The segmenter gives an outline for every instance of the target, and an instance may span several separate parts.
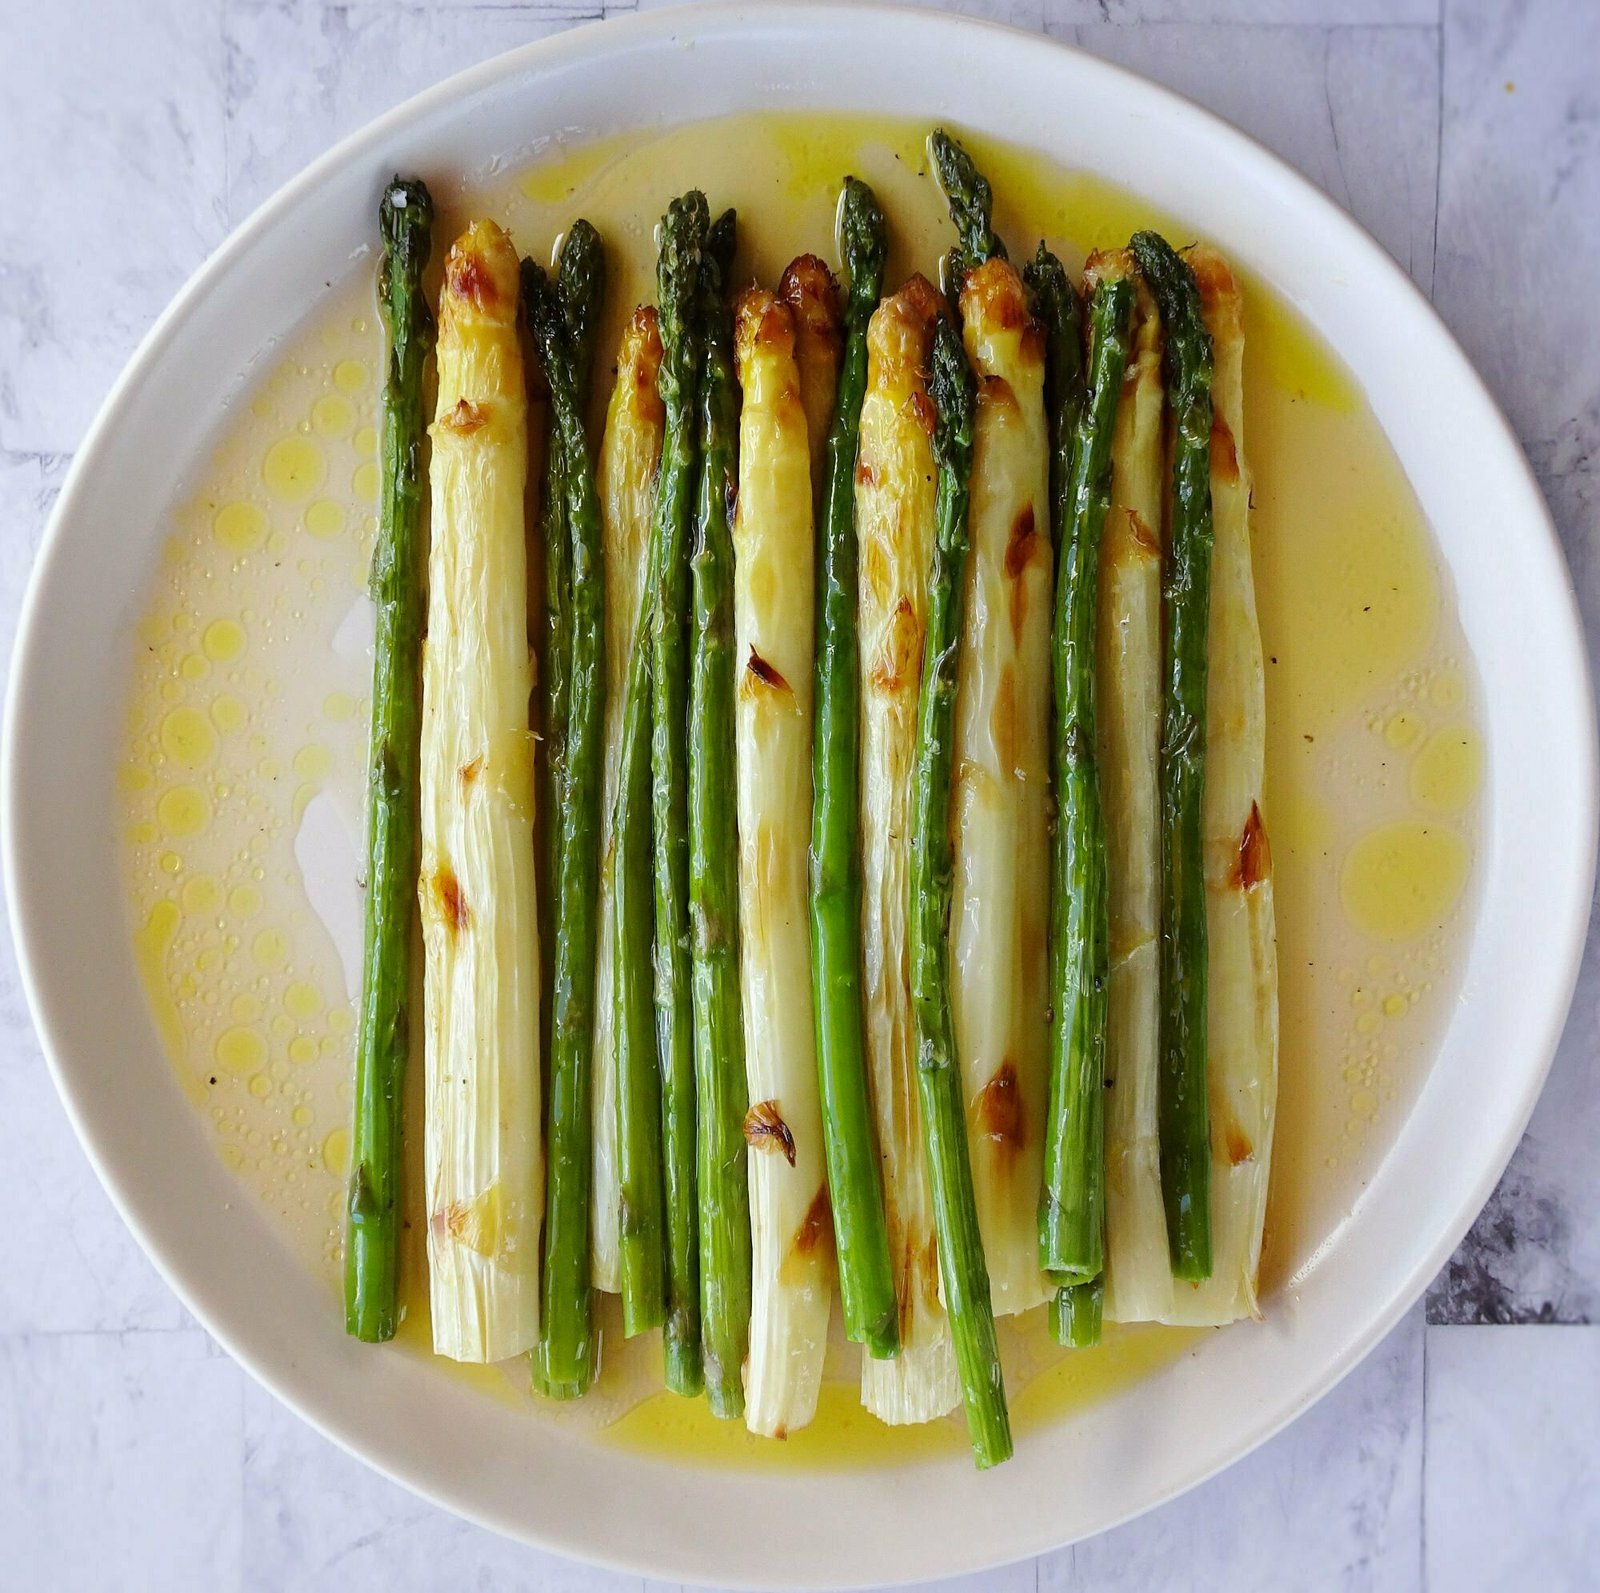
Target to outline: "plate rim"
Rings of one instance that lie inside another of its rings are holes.
[[[651,1575],[676,1569],[642,1557],[616,1556],[578,1534],[539,1532],[419,1479],[357,1447],[309,1401],[287,1387],[199,1299],[201,1289],[109,1170],[78,1105],[86,1086],[54,1039],[53,1012],[42,991],[37,866],[25,851],[28,776],[19,747],[54,568],[71,534],[77,501],[144,378],[185,321],[237,258],[333,175],[374,152],[410,124],[512,78],[529,77],[608,48],[672,40],[703,28],[740,21],[805,29],[842,10],[876,30],[921,26],[959,37],[984,35],[1062,52],[1203,124],[1207,136],[1229,144],[1294,188],[1372,271],[1388,277],[1443,338],[1520,469],[1507,486],[1527,503],[1526,543],[1538,523],[1567,597],[1558,626],[1585,721],[1572,748],[1581,850],[1560,933],[1565,960],[1553,973],[1552,989],[1566,993],[1549,1007],[1542,1033],[1522,1049],[1538,1062],[1527,1069],[1515,1111],[1505,1118],[1496,1154],[1481,1169],[1471,1198],[1366,1328],[1295,1395],[1258,1422],[1219,1461],[1202,1464],[1096,1529],[1102,1532],[1155,1508],[1230,1466],[1288,1425],[1351,1372],[1414,1304],[1480,1212],[1519,1143],[1555,1056],[1574,994],[1587,936],[1599,810],[1593,685],[1573,582],[1552,517],[1517,436],[1492,392],[1428,298],[1365,228],[1300,172],[1250,135],[1176,90],[1048,35],[956,13],[881,3],[854,6],[845,0],[700,0],[696,3],[581,25],[479,62],[434,84],[351,132],[285,182],[230,232],[194,271],[140,341],[106,396],[76,450],[33,563],[18,619],[0,750],[0,850],[19,973],[38,1040],[72,1127],[113,1205],[173,1292],[252,1377],[326,1437],[373,1468],[442,1507],[511,1537],[619,1571]],[[947,1575],[1009,1563],[986,1555],[925,1573]],[[1066,1541],[1044,1532],[1011,1558],[1024,1558]],[[761,1580],[763,1587],[796,1585],[781,1574]],[[868,1586],[846,1578],[833,1586]],[[751,1585],[747,1566],[738,1585]]]

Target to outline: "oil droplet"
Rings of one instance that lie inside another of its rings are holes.
[[[167,898],[154,903],[143,926],[132,935],[136,964],[139,969],[160,1037],[170,1057],[177,1059],[183,1053],[183,1032],[180,1016],[169,987],[167,975],[167,959],[178,930],[181,916],[177,904]]]
[[[243,1167],[243,1154],[237,1145],[225,1144],[218,1147],[218,1154],[223,1163],[232,1171],[238,1172]]]
[[[161,724],[160,741],[164,753],[180,768],[194,771],[207,765],[214,759],[217,749],[216,733],[206,719],[195,708],[181,707],[168,714]]]
[[[201,951],[196,960],[196,966],[202,973],[213,973],[217,971],[223,966],[224,958],[221,948],[216,946],[208,946]]]
[[[209,661],[197,653],[192,653],[184,657],[180,666],[180,672],[184,679],[193,682],[198,682],[208,677],[211,671]]]
[[[354,1025],[352,1013],[348,1007],[337,1007],[329,1014],[328,1025],[330,1030],[337,1034],[344,1034],[350,1032]]]
[[[1407,1009],[1408,1003],[1404,995],[1397,993],[1391,993],[1384,998],[1382,1005],[1382,1010],[1385,1016],[1392,1018],[1402,1016]]]
[[[160,694],[163,701],[172,704],[181,701],[184,695],[183,686],[176,680],[169,680],[162,683]]]
[[[215,911],[219,898],[219,888],[215,879],[208,875],[200,874],[186,881],[180,894],[180,899],[184,912],[192,916],[205,916]]]
[[[215,698],[211,706],[211,718],[218,730],[225,734],[237,731],[244,724],[246,715],[243,705],[233,696],[225,694]]]
[[[271,1080],[265,1072],[258,1072],[249,1082],[250,1093],[257,1098],[265,1098],[271,1092]]]
[[[355,709],[355,702],[348,694],[336,691],[326,695],[322,705],[323,717],[333,721],[347,720],[353,716]]]
[[[1445,669],[1440,671],[1432,683],[1429,694],[1433,702],[1441,708],[1452,709],[1460,706],[1465,698],[1465,682],[1461,674],[1453,669]]]
[[[213,532],[218,541],[235,553],[246,553],[258,547],[266,537],[268,526],[266,516],[256,504],[246,501],[237,501],[220,508],[213,521]]]
[[[293,769],[301,779],[314,782],[325,779],[333,767],[332,757],[327,748],[319,743],[312,743],[300,749],[293,759]]]
[[[1377,1097],[1368,1090],[1359,1090],[1352,1093],[1350,1100],[1350,1109],[1360,1116],[1374,1116],[1378,1107]]]
[[[155,827],[147,822],[140,821],[130,825],[127,831],[127,839],[136,846],[148,846],[156,840],[158,833]]]
[[[358,392],[367,384],[367,368],[360,360],[348,359],[337,364],[333,372],[334,384],[345,392]]]
[[[171,851],[167,851],[162,853],[158,860],[158,865],[163,872],[169,874],[175,874],[181,869],[182,863],[181,857],[176,853]]]
[[[1341,890],[1346,910],[1358,929],[1388,939],[1408,939],[1440,926],[1458,900],[1467,878],[1469,850],[1457,833],[1436,824],[1400,820],[1369,833],[1353,846],[1342,869]]]
[[[315,1060],[318,1054],[318,1049],[314,1040],[305,1035],[298,1035],[289,1042],[288,1054],[291,1061],[298,1066],[303,1066]]]
[[[243,653],[245,646],[245,636],[241,627],[231,619],[218,619],[208,625],[202,635],[202,647],[207,657],[218,663],[228,663],[234,661]]]
[[[180,785],[170,789],[162,795],[157,804],[157,817],[164,830],[173,837],[182,837],[196,834],[206,826],[210,816],[209,804],[204,794],[194,786]]]
[[[254,1022],[260,1015],[260,1003],[255,997],[247,993],[242,993],[235,996],[230,1003],[230,1014],[237,1022],[244,1023]]]
[[[1372,1012],[1365,1012],[1357,1020],[1355,1025],[1357,1033],[1367,1037],[1377,1031],[1379,1020],[1377,1014]]]
[[[309,506],[304,517],[305,529],[312,535],[323,540],[330,540],[340,535],[345,528],[346,519],[343,507],[336,501],[329,499],[320,499]]]
[[[237,918],[248,919],[260,911],[262,904],[260,893],[252,886],[242,885],[234,888],[229,894],[228,905],[230,913]]]
[[[278,929],[268,929],[258,933],[251,945],[252,956],[259,965],[269,968],[281,966],[286,959],[288,950],[287,938]]]
[[[356,433],[354,440],[354,446],[358,452],[371,455],[376,455],[378,443],[377,431],[372,426],[365,426]]]
[[[1392,715],[1383,728],[1384,739],[1391,748],[1400,749],[1413,743],[1421,732],[1422,722],[1420,716],[1408,710],[1402,710]]]
[[[285,1008],[292,1016],[302,1019],[314,1018],[321,1010],[323,1004],[321,994],[314,985],[301,981],[290,984],[284,994],[283,1003]]]
[[[148,769],[141,764],[129,761],[122,764],[119,770],[119,786],[124,792],[132,793],[148,789],[152,783],[152,777]]]
[[[215,1054],[218,1064],[233,1076],[246,1077],[259,1074],[267,1059],[266,1043],[257,1029],[241,1025],[225,1029],[216,1041]]]
[[[296,1127],[305,1127],[309,1125],[314,1117],[310,1106],[302,1104],[295,1107],[292,1113],[292,1121]]]
[[[326,463],[319,446],[300,435],[280,438],[268,449],[262,465],[262,476],[268,488],[275,496],[291,502],[302,501],[310,497],[321,485],[326,473]]]
[[[368,462],[357,467],[352,479],[353,489],[362,500],[368,502],[375,502],[378,496],[379,480],[379,471],[376,463]]]
[[[341,436],[348,432],[354,420],[354,411],[348,400],[337,394],[327,394],[317,400],[311,411],[311,423],[317,431],[328,436]]]
[[[349,1153],[349,1130],[341,1126],[332,1130],[324,1139],[321,1153],[323,1162],[328,1171],[336,1177],[343,1178],[347,1170]]]
[[[1482,750],[1477,734],[1465,725],[1450,725],[1431,736],[1418,752],[1412,766],[1410,784],[1412,798],[1422,807],[1438,812],[1452,813],[1464,810],[1476,795],[1482,776]]]

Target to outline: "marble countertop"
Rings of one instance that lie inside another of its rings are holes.
[[[1060,1553],[945,1588],[1171,1593],[1181,1590],[1587,1588],[1600,1576],[1600,1307],[1600,935],[1593,936],[1553,1075],[1522,1147],[1471,1235],[1425,1298],[1355,1374],[1290,1429],[1221,1477],[1138,1522]],[[954,7],[1041,31],[1170,83],[1278,150],[1374,232],[1440,309],[1496,392],[1524,442],[1557,518],[1593,645],[1600,634],[1600,14],[1594,0],[962,0]],[[185,1313],[120,1223],[72,1135],[41,1060],[7,941],[0,949],[0,1207],[14,1216],[0,1287],[0,1585],[56,1590],[546,1589],[585,1593],[652,1587],[530,1551],[445,1515],[351,1460],[256,1387]],[[0,658],[8,659],[22,593],[55,494],[86,425],[134,344],[192,268],[275,187],[338,137],[446,73],[521,43],[632,5],[588,0],[140,0],[12,0],[0,60]]]

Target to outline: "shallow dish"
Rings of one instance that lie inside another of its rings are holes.
[[[129,366],[80,450],[36,570],[13,671],[5,741],[5,867],[25,982],[65,1103],[101,1176],[138,1237],[197,1316],[255,1375],[335,1440],[448,1508],[549,1548],[655,1576],[746,1585],[852,1586],[969,1571],[1053,1548],[1149,1508],[1239,1457],[1305,1408],[1357,1362],[1422,1291],[1492,1189],[1529,1115],[1565,1017],[1587,921],[1594,861],[1596,781],[1592,698],[1570,589],[1549,519],[1514,438],[1460,351],[1399,268],[1327,200],[1259,147],[1184,101],[1098,61],[1007,30],[896,9],[716,5],[579,30],[476,68],[395,111],[318,162],[242,227],[181,293]],[[1230,257],[1285,296],[1346,361],[1390,439],[1434,532],[1480,678],[1487,759],[1475,919],[1459,999],[1422,1092],[1372,1181],[1313,1257],[1274,1295],[1264,1327],[1219,1333],[1131,1389],[1029,1439],[1002,1473],[977,1477],[961,1453],[893,1470],[772,1474],[688,1469],[553,1430],[400,1354],[375,1353],[346,1339],[324,1288],[297,1265],[209,1149],[161,1051],[129,949],[114,821],[127,654],[177,479],[196,456],[195,420],[238,392],[261,353],[370,263],[372,198],[389,171],[477,172],[533,157],[541,143],[764,108],[930,116],[1054,154],[1204,226]]]

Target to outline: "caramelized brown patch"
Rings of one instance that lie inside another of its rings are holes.
[[[918,388],[911,393],[908,401],[913,417],[930,438],[934,435],[937,422],[937,408],[925,390]]]
[[[1257,804],[1253,803],[1240,840],[1232,874],[1232,883],[1238,888],[1247,890],[1270,877],[1272,870],[1271,846]]]
[[[885,633],[882,648],[872,670],[871,678],[874,686],[887,693],[896,693],[919,679],[921,669],[922,637],[910,599],[902,595],[897,604]]]
[[[1225,1155],[1230,1165],[1237,1166],[1253,1157],[1253,1145],[1236,1122],[1229,1121],[1223,1128]]]
[[[1033,554],[1037,532],[1034,508],[1030,502],[1020,510],[1011,527],[1004,560],[1005,573],[1008,579],[1015,580],[1020,576]]]
[[[839,297],[837,285],[827,264],[813,253],[796,257],[785,270],[777,293],[793,312],[798,330],[809,336],[837,341],[841,338]]]
[[[1232,433],[1220,419],[1214,419],[1210,437],[1210,460],[1212,473],[1221,481],[1230,483],[1237,482],[1239,475],[1237,451]]]
[[[791,1167],[795,1164],[795,1148],[792,1132],[782,1117],[777,1100],[767,1100],[752,1105],[746,1115],[743,1130],[745,1141],[750,1148],[767,1153],[781,1152]]]
[[[463,789],[469,788],[476,780],[481,773],[484,765],[484,758],[481,754],[461,767],[459,771],[459,780]]]
[[[939,317],[947,308],[945,298],[922,273],[914,273],[903,286],[897,296],[926,324],[930,331]]]
[[[1203,306],[1206,311],[1212,311],[1226,300],[1236,297],[1238,292],[1236,284],[1226,260],[1210,246],[1201,244],[1194,247],[1185,253],[1195,275]]]
[[[869,487],[875,486],[877,481],[877,472],[871,464],[866,462],[858,462],[855,471],[855,478],[858,485]]]
[[[1013,666],[1009,663],[1003,667],[996,691],[991,717],[990,729],[1001,771],[1015,770],[1017,762],[1018,732],[1018,713],[1016,697],[1016,678]]]
[[[480,311],[486,311],[497,303],[498,293],[492,274],[479,254],[471,250],[453,249],[448,258],[446,270],[446,289],[452,296],[469,301]]]
[[[1004,259],[994,257],[981,264],[968,274],[961,288],[960,298],[963,319],[975,323],[982,321],[1006,331],[1015,331],[1024,327],[1030,320],[1021,281],[1014,267]]]
[[[978,1131],[998,1152],[1013,1157],[1023,1149],[1026,1133],[1016,1067],[1009,1056],[979,1093],[974,1104],[974,1114]]]
[[[828,1188],[825,1182],[817,1191],[797,1232],[791,1246],[791,1253],[804,1258],[814,1254],[832,1238],[832,1222],[831,1205]]]
[[[439,421],[440,426],[459,436],[469,435],[486,424],[487,418],[482,409],[464,396],[451,411]]]
[[[735,340],[741,367],[756,348],[787,353],[792,351],[794,339],[794,322],[789,307],[768,291],[759,287],[749,287],[741,293],[735,303]]]
[[[1130,251],[1126,249],[1096,250],[1086,260],[1083,272],[1086,290],[1091,290],[1097,283],[1120,280],[1135,270]]]
[[[758,654],[752,646],[747,662],[747,669],[750,675],[762,684],[772,689],[788,692],[791,688],[786,680],[778,670]]]
[[[458,878],[447,864],[434,871],[433,888],[444,921],[452,936],[459,935],[470,921],[470,911],[463,894]]]
[[[1014,391],[1007,380],[995,374],[986,374],[980,377],[978,385],[978,400],[980,404],[993,408],[1007,408],[1015,411],[1019,409]]]
[[[1159,537],[1142,515],[1132,508],[1125,510],[1127,518],[1129,533],[1134,544],[1148,554],[1159,556],[1161,549]]]

